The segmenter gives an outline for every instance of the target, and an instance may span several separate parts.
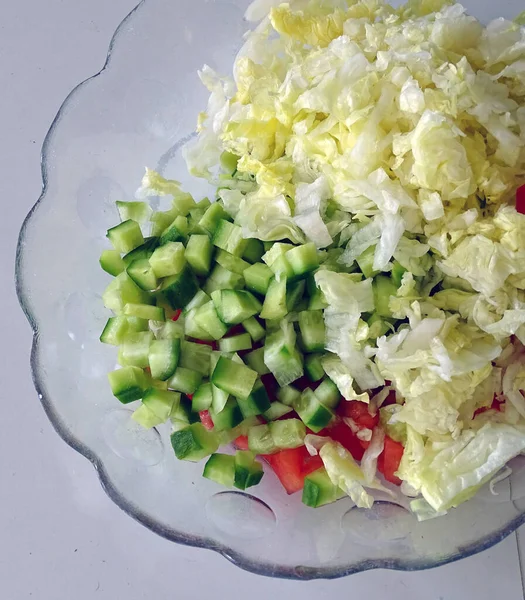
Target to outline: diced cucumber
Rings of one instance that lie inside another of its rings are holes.
[[[183,308],[195,295],[199,289],[197,280],[194,274],[188,266],[179,273],[164,280],[160,288],[173,310]]]
[[[242,275],[245,270],[250,267],[250,263],[247,262],[242,259],[227,252],[225,250],[219,249],[216,254],[215,261],[226,269],[235,273]]]
[[[251,451],[259,455],[271,454],[277,452],[278,448],[275,443],[271,433],[269,425],[264,424],[252,427],[248,431],[248,446]]]
[[[280,449],[291,449],[299,447],[304,444],[304,438],[306,434],[305,424],[298,419],[289,419],[270,422],[268,425],[275,445]]]
[[[133,413],[131,418],[144,428],[146,429],[150,429],[159,425],[165,421],[152,411],[147,405],[141,404]]]
[[[375,309],[375,314],[382,317],[393,317],[389,307],[390,297],[396,295],[397,291],[397,287],[391,278],[386,276],[378,276],[373,279],[372,288],[373,286]]]
[[[243,273],[243,275],[247,289],[253,292],[263,295],[267,293],[270,283],[274,275],[272,270],[266,265],[262,263],[255,263],[247,268]]]
[[[188,240],[185,252],[185,257],[188,263],[196,274],[203,276],[207,275],[210,271],[213,252],[213,247],[209,238],[207,235],[191,235]]]
[[[254,295],[247,291],[226,289],[227,290],[217,290],[212,293],[211,296],[219,317],[223,322],[232,325],[241,323],[247,319],[259,313],[261,309],[261,303],[256,299]]]
[[[334,502],[339,499],[344,497],[345,493],[337,486],[332,483],[324,467],[323,467],[306,476],[303,489],[302,498],[302,502],[306,505],[315,508]]]
[[[203,477],[211,480],[219,484],[230,488],[234,486],[235,470],[235,458],[233,455],[219,454],[215,453],[210,456],[204,468]]]
[[[217,437],[213,432],[207,431],[201,423],[194,423],[185,428],[175,432],[171,436],[171,442],[174,452],[178,459],[188,460],[196,462],[209,455],[214,453],[218,448],[218,442]]]
[[[220,157],[220,163],[225,172],[229,174],[233,174],[237,169],[237,164],[239,160],[239,156],[236,155],[227,151],[223,151]]]
[[[274,278],[270,283],[265,298],[260,315],[261,318],[273,320],[284,318],[288,312],[286,300],[287,282],[286,278],[284,277],[279,281]]]
[[[212,349],[209,345],[196,343],[183,340],[181,348],[180,366],[186,368],[194,370],[207,377],[210,373],[210,360]]]
[[[220,221],[226,219],[230,219],[227,213],[221,205],[217,202],[211,204],[204,214],[199,223],[200,228],[201,226],[211,237],[214,234]]]
[[[375,245],[370,247],[361,254],[356,260],[360,270],[366,278],[374,277],[380,272],[373,269],[374,258],[375,254],[376,247]]]
[[[252,341],[250,335],[247,333],[237,335],[220,339],[219,342],[219,349],[223,352],[229,353],[230,352],[238,352],[238,351],[251,349],[252,345]]]
[[[235,463],[234,486],[239,489],[243,490],[258,484],[261,480],[263,476],[263,466],[257,461],[256,461],[253,453],[249,451],[237,451],[235,455]]]
[[[318,310],[326,308],[328,305],[325,298],[323,293],[320,288],[318,288],[315,282],[315,278],[310,274],[306,279],[307,293],[310,299],[309,301],[308,310]]]
[[[183,367],[178,366],[173,376],[168,381],[168,387],[171,389],[182,392],[186,394],[193,394],[197,389],[201,383],[202,379],[202,374],[197,371]]]
[[[128,331],[132,332],[149,331],[149,323],[147,320],[135,317],[126,317],[128,325]]]
[[[282,403],[277,401],[273,401],[270,406],[264,413],[264,417],[269,421],[271,421],[279,419],[285,415],[293,411],[293,408]]]
[[[109,318],[100,336],[100,341],[104,343],[116,346],[120,345],[124,340],[129,330],[129,326],[127,318],[123,316],[118,316]]]
[[[146,406],[164,422],[168,420],[174,409],[180,402],[181,397],[180,393],[160,390],[155,388],[149,388],[144,394],[142,398],[142,403]]]
[[[152,268],[157,277],[167,277],[181,273],[186,265],[185,254],[185,246],[180,242],[167,242],[166,244],[157,248],[153,253],[149,260]]]
[[[222,411],[227,402],[229,398],[229,393],[224,391],[220,389],[216,386],[212,384],[212,406],[216,414]]]
[[[180,318],[175,322],[172,320],[166,321],[162,327],[158,330],[157,335],[158,339],[166,339],[170,340],[177,339],[182,339],[184,336],[184,318]]]
[[[202,290],[198,290],[194,297],[187,303],[184,309],[184,312],[188,312],[194,308],[198,308],[202,306],[212,299]]]
[[[172,422],[176,422],[190,424],[196,423],[200,422],[200,415],[193,408],[192,402],[186,395],[182,395],[179,403],[175,405],[170,415]]]
[[[258,376],[256,372],[242,364],[239,364],[221,355],[213,371],[211,379],[213,384],[220,389],[239,398],[247,398],[251,393]]]
[[[373,313],[367,322],[369,328],[369,332],[368,337],[371,339],[376,339],[388,333],[391,329],[389,322],[375,313]]]
[[[103,294],[102,298],[105,306],[117,314],[122,312],[125,304],[129,303],[154,304],[154,298],[149,294],[138,287],[129,277],[125,271],[116,277],[107,287]]]
[[[126,270],[129,276],[136,284],[139,287],[143,290],[148,291],[155,290],[158,285],[158,280],[148,259],[139,259],[130,263]]]
[[[184,217],[193,209],[197,206],[197,204],[191,194],[184,192],[180,192],[174,196],[172,203],[172,210],[176,211],[180,216]]]
[[[206,293],[210,294],[216,290],[229,289],[233,290],[240,289],[244,286],[244,280],[242,276],[227,270],[220,265],[216,265],[210,275],[204,287]]]
[[[285,278],[291,280],[294,276],[294,272],[291,264],[287,260],[286,255],[280,255],[273,261],[270,267],[272,271],[277,279]]]
[[[206,382],[200,385],[193,396],[192,402],[193,408],[196,412],[207,410],[211,407],[212,403],[212,383]]]
[[[123,315],[137,317],[143,319],[155,321],[165,321],[165,313],[164,309],[158,306],[154,306],[145,304],[129,303],[124,306]]]
[[[337,386],[331,379],[325,378],[321,383],[314,391],[317,398],[326,406],[331,409],[335,409],[339,403],[341,399],[341,395]]]
[[[171,242],[183,242],[186,240],[186,236],[181,229],[181,223],[179,219],[183,218],[186,223],[182,223],[183,228],[187,231],[187,220],[182,217],[177,217],[176,221],[179,220],[177,225],[175,221],[169,225],[161,234],[159,240],[159,245],[162,246]]]
[[[133,366],[143,368],[149,367],[149,352],[151,344],[153,340],[153,333],[149,331],[145,332],[140,332],[129,334],[121,345],[119,351],[119,361],[122,366]]]
[[[266,334],[265,330],[255,317],[251,317],[242,322],[243,327],[250,336],[253,341],[256,342],[264,338]]]
[[[296,402],[300,399],[301,393],[298,389],[290,385],[288,385],[279,388],[277,392],[277,397],[280,402],[288,406],[293,407]]]
[[[308,243],[303,245],[294,247],[286,252],[285,257],[287,261],[291,266],[293,271],[294,276],[299,277],[316,270],[319,266],[319,260],[316,247],[314,243]]]
[[[149,364],[152,377],[161,381],[165,381],[172,377],[178,366],[180,358],[181,340],[177,339],[168,339],[152,340],[149,350]]]
[[[297,308],[303,297],[304,292],[305,288],[305,282],[306,281],[302,280],[297,281],[287,282],[286,303],[287,311],[290,312],[297,310]]]
[[[269,248],[265,253],[261,259],[271,268],[274,263],[281,257],[294,247],[293,244],[276,242],[271,244]]]
[[[260,375],[268,374],[270,371],[264,362],[264,348],[261,347],[245,355],[244,358],[246,364]]]
[[[267,336],[264,348],[264,362],[273,374],[280,386],[285,386],[300,378],[303,374],[303,368],[302,357],[295,346],[281,329]]]
[[[144,243],[133,250],[126,254],[123,258],[124,263],[128,266],[133,262],[137,260],[149,259],[158,245],[158,237],[149,237],[145,239]]]
[[[126,266],[124,262],[121,257],[120,253],[116,250],[104,250],[101,255],[99,261],[100,265],[103,270],[111,275],[116,276],[123,272],[125,270]]]
[[[305,362],[304,366],[306,374],[311,381],[315,382],[320,380],[324,377],[325,373],[322,365],[321,360],[322,355],[318,354],[310,354],[305,357]]]
[[[241,257],[247,245],[247,240],[242,237],[242,228],[224,219],[220,219],[217,224],[212,240],[213,245],[226,251],[235,256]]]
[[[334,416],[333,412],[320,401],[311,389],[305,389],[302,393],[300,398],[295,402],[294,407],[304,424],[316,433],[328,425]]]
[[[269,398],[265,387],[260,380],[255,384],[251,393],[247,398],[238,398],[238,404],[244,418],[247,418],[265,413],[271,406]]]
[[[325,350],[325,327],[323,313],[321,310],[314,311],[310,310],[299,313],[299,326],[304,347],[307,352],[317,352]]]
[[[160,236],[169,226],[179,214],[176,209],[172,209],[164,212],[158,211],[159,212],[154,212],[150,219],[152,226],[152,236]]]
[[[125,202],[123,201],[116,201],[116,205],[121,219],[122,221],[131,220],[141,223],[148,221],[151,215],[152,211],[151,207],[146,202],[136,201]]]
[[[242,256],[245,260],[252,264],[259,263],[262,259],[262,257],[265,252],[264,247],[261,241],[257,239],[253,238],[248,238],[246,247]]]
[[[129,366],[113,371],[108,374],[109,381],[113,395],[123,404],[127,404],[141,398],[148,386],[148,380],[143,370],[137,367]]]
[[[194,315],[195,323],[207,333],[208,333],[211,338],[215,340],[219,340],[227,333],[228,328],[220,318],[213,302],[210,301],[205,304],[196,310]]]
[[[188,337],[193,338],[197,340],[203,340],[210,341],[214,339],[211,335],[198,324],[195,319],[198,309],[192,309],[185,315],[184,326],[184,332]]]
[[[214,429],[217,431],[222,431],[232,429],[241,423],[243,419],[243,415],[236,400],[234,398],[230,397],[227,401],[222,410],[218,412],[214,410],[213,405],[209,409],[212,420],[214,424]]]
[[[128,219],[107,231],[107,237],[112,244],[115,250],[121,253],[128,253],[144,243],[144,239],[139,224],[135,221]]]
[[[392,269],[391,276],[393,282],[398,288],[401,284],[402,278],[406,270],[398,261],[394,261]]]

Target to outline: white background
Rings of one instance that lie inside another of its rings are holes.
[[[462,600],[466,598],[516,600],[523,598],[517,539],[514,534],[493,549],[455,564],[420,573],[374,571],[335,581],[293,582],[267,579],[244,572],[210,551],[177,546],[152,534],[116,508],[106,497],[90,464],[61,441],[47,420],[32,386],[28,365],[31,333],[14,294],[13,277],[16,238],[23,218],[38,196],[41,188],[39,157],[42,140],[64,97],[74,85],[99,70],[104,61],[109,40],[118,23],[134,5],[136,0],[18,0],[3,3],[0,30],[0,196],[2,207],[0,222],[0,333],[2,342],[0,384],[0,596],[2,600],[107,600],[235,598],[249,596],[250,600],[268,599],[363,598]]]

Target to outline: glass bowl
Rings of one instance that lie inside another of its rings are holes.
[[[171,451],[168,429],[143,431],[130,420],[131,410],[120,405],[111,395],[105,374],[116,365],[116,349],[99,344],[98,337],[107,316],[100,297],[109,279],[98,266],[98,258],[105,245],[105,230],[116,222],[115,200],[132,198],[146,164],[179,181],[197,195],[207,192],[202,183],[189,179],[181,155],[181,146],[192,135],[198,111],[204,109],[208,94],[198,80],[197,71],[205,62],[220,72],[229,72],[247,26],[242,17],[247,3],[240,0],[145,0],[122,22],[111,43],[107,61],[101,72],[76,87],[64,102],[46,138],[42,155],[43,193],[22,226],[17,255],[16,275],[19,300],[34,330],[31,364],[35,386],[47,415],[63,439],[92,462],[108,495],[127,513],[157,533],[176,542],[216,550],[242,568],[265,575],[301,579],[337,577],[372,568],[421,569],[449,562],[485,549],[514,531],[525,519],[525,464],[515,459],[511,478],[497,484],[498,496],[484,488],[476,498],[440,519],[420,523],[402,507],[388,502],[377,502],[371,511],[356,509],[348,498],[314,511],[301,504],[300,495],[287,496],[271,472],[251,494],[223,490],[201,476],[203,465],[177,461]],[[509,18],[518,12],[518,1],[499,4],[470,0],[472,11],[485,20],[504,10]]]

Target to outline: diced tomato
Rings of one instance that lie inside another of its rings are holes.
[[[379,414],[371,415],[368,409],[368,404],[356,400],[350,401],[343,401],[339,405],[337,412],[340,416],[351,418],[359,427],[364,428],[373,429],[379,422]]]
[[[234,445],[237,449],[242,450],[249,450],[248,443],[248,437],[244,435],[241,435],[234,440]]]
[[[516,196],[516,210],[521,214],[525,214],[525,185],[523,185],[517,189]]]
[[[339,422],[334,425],[321,431],[316,435],[327,436],[339,443],[350,452],[354,459],[358,461],[362,459],[364,453],[364,449],[361,441],[344,422]]]
[[[271,467],[276,474],[288,494],[292,494],[302,489],[304,485],[304,480],[307,475],[321,467],[322,467],[322,461],[319,456],[311,457],[304,445],[298,448],[282,450],[276,454],[268,455],[264,455],[263,457]]]
[[[186,394],[187,398],[189,398],[191,401],[193,398],[193,394]]]
[[[384,447],[383,452],[378,456],[377,466],[378,470],[382,473],[386,480],[397,485],[401,485],[401,481],[395,474],[399,467],[399,465],[403,455],[404,449],[402,444],[393,440],[389,436],[385,436]]]
[[[245,332],[245,330],[241,323],[236,325],[233,325],[227,332],[224,337],[230,337],[232,336],[241,334]]]
[[[479,408],[475,411],[473,416],[476,417],[476,416],[485,412],[489,410],[492,410],[501,411],[502,405],[502,403],[498,401],[496,395],[493,400],[492,405],[489,407],[483,407]]]
[[[211,430],[214,428],[214,424],[212,419],[208,410],[204,410],[199,412],[200,419],[202,424],[206,429]]]
[[[182,313],[182,309],[177,309],[174,313],[172,317],[171,316],[171,320],[176,322],[179,318]]]

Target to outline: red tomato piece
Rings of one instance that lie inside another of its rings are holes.
[[[373,429],[379,422],[379,414],[371,415],[368,409],[368,404],[356,400],[348,401],[343,400],[339,405],[337,412],[340,416],[350,418],[361,428]]]
[[[182,309],[177,309],[174,313],[171,319],[171,320],[176,322],[179,318],[182,313]]]
[[[208,410],[204,410],[199,412],[200,420],[203,425],[207,430],[211,430],[214,428],[214,424],[212,419]]]
[[[311,473],[323,467],[323,461],[319,455],[310,456],[309,454],[304,460],[302,469],[302,473],[305,477]],[[304,487],[304,481],[303,484]]]
[[[310,456],[305,446],[293,449],[286,449],[271,455],[264,455],[263,457],[271,467],[279,479],[288,494],[292,494],[302,489],[304,485],[304,479],[309,474],[323,466],[322,459],[318,456]]]
[[[495,395],[491,406],[489,407],[483,407],[479,408],[475,411],[473,416],[476,417],[476,416],[485,412],[489,410],[492,410],[501,411],[502,405],[502,403],[498,401],[497,397]]]
[[[245,330],[241,323],[236,325],[233,325],[227,332],[224,337],[230,337],[232,336],[241,334],[245,332]]]
[[[322,436],[327,436],[339,443],[347,450],[348,450],[355,460],[359,461],[363,458],[364,450],[362,443],[347,425],[343,422],[339,422],[334,425],[316,434]]]
[[[525,214],[525,185],[521,185],[517,190],[516,195],[516,210],[521,214]]]
[[[395,474],[399,467],[400,462],[403,456],[404,448],[402,444],[393,440],[389,436],[385,436],[384,447],[383,451],[378,458],[377,465],[378,470],[382,473],[386,480],[397,485],[401,485],[401,481]]]
[[[234,440],[234,445],[237,449],[242,450],[249,450],[248,443],[248,437],[244,435],[241,435]]]

